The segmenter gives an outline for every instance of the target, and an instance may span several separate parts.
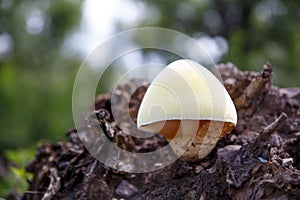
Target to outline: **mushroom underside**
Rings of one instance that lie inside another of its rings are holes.
[[[156,132],[161,134],[169,141],[175,138],[191,137],[195,137],[195,140],[200,141],[206,136],[208,132],[217,132],[220,134],[217,134],[219,139],[231,132],[235,125],[231,122],[216,121],[208,120],[164,120],[156,122],[141,126],[143,127],[140,128],[147,131]]]

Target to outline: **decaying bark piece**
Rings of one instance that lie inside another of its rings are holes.
[[[251,81],[250,83],[245,89],[244,93],[237,98],[236,99],[235,104],[237,108],[237,109],[250,107],[252,108],[248,114],[250,115],[252,114],[254,110],[253,111],[254,106],[260,103],[262,99],[264,90],[268,90],[271,85],[272,73],[272,68],[271,66],[267,64],[263,66],[263,71],[255,76]]]
[[[88,152],[77,134],[87,134],[92,135],[93,140],[101,140],[101,136],[106,136],[112,142],[116,143],[120,148],[133,152],[151,152],[166,145],[167,141],[159,135],[154,136],[149,139],[139,139],[124,133],[136,124],[126,124],[124,107],[129,104],[130,116],[135,123],[139,106],[148,85],[140,80],[133,80],[126,84],[118,86],[114,91],[98,96],[95,103],[94,117],[87,118],[89,127],[81,130],[70,130],[67,135],[68,141],[55,144],[42,144],[38,149],[35,157],[27,167],[27,171],[33,173],[34,177],[28,190],[24,195],[23,199],[108,199],[116,198],[135,199],[300,199],[300,88],[289,88],[281,89],[271,85],[272,69],[270,64],[264,65],[262,72],[241,72],[232,63],[220,64],[217,68],[220,72],[226,88],[236,104],[238,113],[238,123],[232,133],[223,138],[212,152],[199,163],[188,163],[180,159],[165,168],[149,173],[130,174],[109,168],[97,160]],[[103,147],[97,147],[102,154],[111,155],[107,161],[123,156]],[[111,106],[113,102],[119,111],[117,117],[121,119],[118,125],[113,117]],[[140,167],[148,163],[139,163]],[[100,130],[94,126],[101,126]],[[88,146],[90,141],[85,141]]]

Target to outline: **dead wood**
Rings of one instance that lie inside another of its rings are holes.
[[[68,141],[55,144],[44,143],[38,149],[35,157],[27,167],[27,171],[35,175],[28,190],[24,195],[22,199],[110,199],[115,198],[122,199],[300,199],[300,88],[289,88],[281,89],[272,85],[272,68],[270,64],[264,65],[262,72],[241,72],[232,63],[218,65],[224,84],[235,103],[238,111],[238,123],[232,133],[223,138],[209,155],[198,163],[189,163],[180,159],[165,168],[153,172],[143,173],[127,173],[112,169],[97,160],[87,151],[77,134],[89,134],[93,140],[102,140],[103,136],[116,144],[122,149],[133,152],[151,152],[164,146],[168,143],[163,137],[156,135],[148,139],[137,138],[124,133],[120,126],[128,127],[136,124],[116,124],[112,116],[111,104],[113,95],[120,111],[118,117],[122,118],[125,106],[129,103],[130,116],[135,122],[139,106],[148,85],[140,80],[133,80],[126,84],[118,86],[114,94],[110,92],[98,96],[95,102],[96,111],[87,117],[88,126],[80,130],[71,130],[67,133]],[[122,158],[122,153],[101,145],[96,147],[101,154],[105,154],[106,161],[110,162],[117,158]],[[138,163],[135,167],[147,165],[147,160],[143,163]],[[89,141],[84,141],[86,145],[90,145]],[[163,158],[169,159],[164,153]]]

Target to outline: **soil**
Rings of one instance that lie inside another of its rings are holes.
[[[148,138],[138,138],[133,135],[138,133],[135,123],[139,106],[148,86],[146,82],[136,79],[119,86],[114,90],[98,96],[95,101],[95,110],[85,117],[87,126],[79,130],[73,129],[67,132],[68,142],[44,143],[38,147],[35,157],[27,166],[26,170],[34,175],[29,188],[23,195],[23,199],[136,199],[261,199],[300,199],[300,88],[279,88],[272,85],[272,66],[268,64],[264,65],[261,72],[243,72],[231,63],[217,65],[216,69],[221,73],[224,84],[235,104],[238,112],[238,123],[231,133],[221,139],[211,153],[199,162],[195,163],[187,162],[180,158],[163,168],[151,172],[141,173],[135,173],[123,172],[146,167],[152,160],[136,163],[130,160],[123,163],[134,163],[130,165],[116,163],[117,159],[124,159],[123,150],[139,153],[150,152],[165,147],[168,143],[163,137],[157,134]],[[171,149],[167,149],[158,155],[158,159],[169,161],[174,157]],[[97,148],[97,156],[105,162],[99,162],[86,148]],[[116,150],[105,146],[105,139],[117,145],[122,150]],[[112,102],[116,106],[117,112],[111,109]],[[129,116],[134,123],[127,123]],[[114,165],[114,169],[103,163]],[[114,118],[123,119],[117,123]],[[158,167],[162,163],[153,163]],[[126,130],[133,131],[127,135]],[[97,140],[98,146],[93,146]]]

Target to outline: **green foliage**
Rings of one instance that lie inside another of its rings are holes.
[[[27,180],[31,180],[32,178],[32,174],[30,174],[26,173],[25,168],[26,164],[33,158],[34,154],[34,148],[26,148],[28,149],[9,150],[5,151],[5,156],[9,161],[9,168],[7,173],[5,173],[4,177],[0,177],[0,196],[4,196],[9,192],[13,190],[14,192],[23,193],[28,189],[28,184]]]
[[[259,70],[264,63],[269,62],[273,64],[275,73],[275,83],[281,86],[300,86],[300,71],[298,55],[300,55],[300,22],[300,1],[295,0],[289,1],[277,0],[249,1],[227,0],[223,1],[219,0],[207,0],[203,1],[189,0],[186,1],[178,0],[172,2],[165,0],[160,1],[148,0],[139,0],[147,6],[145,17],[140,21],[140,26],[158,26],[173,29],[185,33],[192,37],[199,35],[199,33],[205,33],[213,37],[218,36],[222,36],[227,40],[229,49],[228,53],[223,56],[222,62],[232,62],[244,70]]]
[[[64,133],[69,127],[73,126],[71,108],[71,96],[73,83],[76,71],[80,65],[81,61],[79,55],[73,55],[71,49],[66,49],[63,45],[65,40],[75,29],[79,23],[81,18],[81,1],[55,0],[45,0],[41,1],[31,0],[16,1],[10,0],[0,0],[0,46],[4,44],[0,50],[0,133],[0,152],[7,148],[14,148],[22,146],[26,146],[40,139],[64,139]]]
[[[41,1],[33,0],[0,0],[0,120],[0,156],[5,158],[8,162],[8,170],[4,177],[0,177],[0,196],[5,196],[6,193],[12,190],[22,193],[28,186],[26,180],[31,177],[25,173],[25,165],[33,156],[33,151],[29,149],[11,150],[7,150],[31,146],[41,139],[50,140],[56,140],[65,138],[64,132],[73,125],[71,106],[72,87],[76,72],[81,62],[80,57],[64,46],[66,38],[75,31],[81,19],[81,5],[82,1],[76,0],[72,1],[66,0],[45,0]]]

